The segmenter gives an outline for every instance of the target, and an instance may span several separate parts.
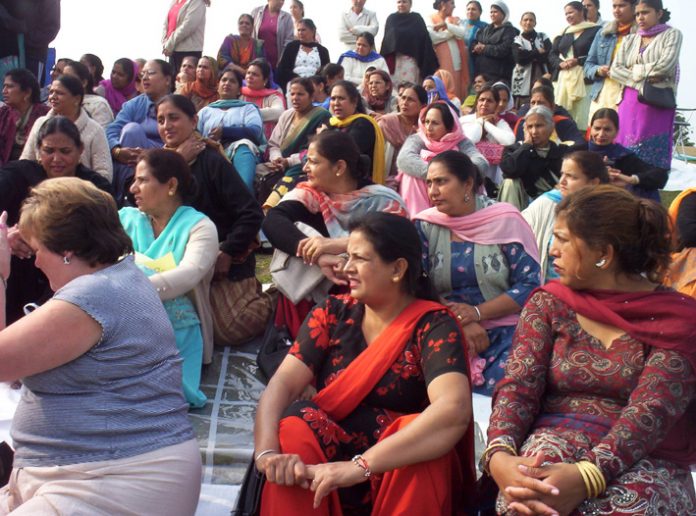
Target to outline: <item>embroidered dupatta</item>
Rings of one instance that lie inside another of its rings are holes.
[[[408,213],[401,197],[394,191],[384,186],[372,184],[346,194],[328,194],[314,189],[308,183],[304,182],[299,184],[290,192],[285,195],[281,201],[297,201],[303,204],[311,214],[321,213],[329,234],[333,238],[348,236],[349,221],[354,217],[360,217],[363,213],[376,212],[385,212],[407,217]]]

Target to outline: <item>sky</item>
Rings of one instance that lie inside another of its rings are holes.
[[[163,25],[171,0],[120,0],[116,1],[74,0],[62,0],[62,28],[52,46],[56,47],[58,56],[79,59],[80,55],[87,52],[100,56],[108,72],[116,59],[123,57],[161,58],[161,39]],[[684,32],[684,40],[681,53],[681,82],[678,92],[678,105],[685,108],[696,108],[696,75],[686,56],[696,54],[696,30],[691,32],[686,20],[696,20],[696,3],[692,0],[665,0],[665,4],[672,13],[672,24]],[[237,20],[240,14],[250,12],[254,6],[265,4],[264,0],[213,0],[207,11],[204,54],[215,56],[226,34],[237,32]],[[338,38],[337,29],[341,11],[348,10],[351,4],[349,0],[304,0],[306,17],[313,19],[318,27],[322,42],[329,50],[334,62],[343,50]],[[538,21],[537,30],[546,33],[552,39],[565,27],[563,8],[566,0],[506,0],[511,12],[510,21],[518,28],[521,14],[526,11],[535,11]],[[396,0],[367,0],[366,8],[376,11],[381,25],[377,40],[378,49],[383,35],[383,25],[388,15],[396,10]],[[414,10],[426,17],[432,12],[432,0],[413,0]],[[611,0],[601,0],[601,13],[604,20],[611,20]],[[455,14],[464,18],[465,0],[457,0]],[[484,13],[482,18],[487,21],[490,2],[483,0]],[[285,10],[291,1],[286,0]]]

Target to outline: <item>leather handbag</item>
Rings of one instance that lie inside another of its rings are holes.
[[[674,90],[670,87],[664,88],[658,87],[646,81],[643,87],[643,91],[638,95],[638,101],[644,104],[663,109],[675,109],[677,105]]]

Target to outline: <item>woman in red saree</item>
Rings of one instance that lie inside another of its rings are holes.
[[[383,213],[371,213],[353,224],[348,245],[348,261],[343,272],[350,287],[350,296],[331,297],[310,313],[288,355],[270,382],[259,403],[255,428],[256,466],[267,478],[262,498],[261,514],[305,515],[317,508],[312,514],[436,515],[465,513],[473,498],[474,479],[471,395],[464,340],[456,320],[446,308],[436,302],[428,279],[421,271],[421,248],[415,228],[404,217]],[[312,384],[319,392],[310,400],[295,401]]]
[[[696,353],[693,344],[696,338],[696,300],[660,286],[660,280],[670,263],[670,231],[666,212],[659,204],[637,198],[619,187],[602,185],[581,190],[563,199],[558,207],[551,253],[560,280],[547,283],[531,297],[520,318],[504,379],[497,385],[488,433],[489,443],[481,461],[501,490],[496,509],[507,514],[696,514],[696,499],[689,466],[696,464]]]

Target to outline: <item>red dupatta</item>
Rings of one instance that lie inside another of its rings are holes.
[[[672,291],[621,292],[604,290],[575,291],[555,280],[539,288],[550,293],[565,303],[577,313],[597,322],[619,328],[635,339],[650,346],[679,352],[688,359],[696,375],[696,323],[693,319],[696,315],[696,300],[682,294]],[[693,437],[696,433],[696,402],[692,402],[683,416],[668,433],[660,445],[653,451],[653,455],[687,467],[696,463],[696,441]]]
[[[428,313],[445,309],[443,305],[435,302],[423,300],[415,300],[398,315],[386,329],[331,383],[314,396],[313,401],[334,420],[340,421],[352,413],[374,388],[399,357],[408,341],[412,338],[416,326],[422,317]],[[467,509],[463,505],[472,503],[475,495],[476,474],[474,463],[474,422],[472,418],[465,434],[456,447],[461,469],[462,491],[453,494],[463,497],[462,503],[455,512],[462,512]],[[373,483],[373,498],[380,514],[391,514],[397,512],[398,500],[391,499],[387,500],[376,491]],[[384,431],[383,438],[394,433],[417,417],[416,413],[399,418]],[[448,479],[438,478],[434,481],[439,485],[445,485]],[[468,364],[467,351],[464,345],[465,363]],[[430,475],[438,475],[431,471]]]

